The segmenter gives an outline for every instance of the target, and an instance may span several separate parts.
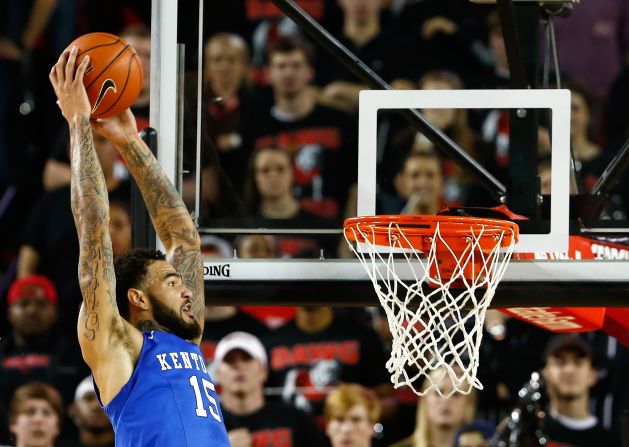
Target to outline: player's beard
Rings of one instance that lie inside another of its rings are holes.
[[[193,340],[201,335],[201,328],[198,322],[195,320],[189,323],[185,322],[180,314],[164,305],[157,299],[153,296],[149,294],[149,297],[153,306],[153,317],[156,322],[173,334],[176,335],[185,340]]]

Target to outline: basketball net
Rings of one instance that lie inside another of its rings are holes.
[[[385,313],[393,339],[391,355],[386,365],[395,389],[407,385],[420,397],[433,389],[445,398],[457,392],[468,394],[475,388],[482,390],[483,386],[476,377],[485,315],[511,257],[518,233],[518,227],[511,222],[486,219],[437,216],[374,216],[376,217],[346,219],[344,226],[344,235],[350,247],[368,273]],[[404,269],[412,278],[411,282],[402,280],[395,271]]]

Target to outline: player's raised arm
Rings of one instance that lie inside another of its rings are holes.
[[[78,274],[83,300],[77,330],[84,359],[97,375],[101,366],[121,352],[117,347],[125,344],[129,353],[129,342],[122,343],[130,325],[126,324],[118,313],[115,296],[115,279],[111,241],[109,231],[109,208],[107,188],[94,145],[90,121],[90,105],[83,84],[83,77],[90,58],[86,58],[75,68],[77,49],[66,50],[53,67],[49,76],[58,99],[57,103],[70,127],[71,145],[71,207],[79,239],[80,251]],[[132,369],[132,364],[127,357],[127,362]]]
[[[123,157],[129,170],[138,185],[158,236],[166,249],[169,261],[182,276],[185,284],[192,291],[193,313],[202,330],[204,326],[204,307],[203,260],[200,248],[200,238],[193,221],[179,194],[164,172],[154,156],[138,134],[134,117],[128,109],[124,114],[92,123],[94,130],[114,143]],[[196,342],[201,342],[199,337]]]

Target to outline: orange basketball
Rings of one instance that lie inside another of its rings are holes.
[[[137,98],[141,90],[143,82],[143,71],[140,59],[135,50],[121,38],[112,34],[97,32],[81,36],[72,42],[68,47],[77,46],[78,51],[76,63],[77,67],[86,55],[90,55],[90,61],[84,77],[84,84],[92,107],[91,118],[104,118],[114,116],[119,114],[131,106]]]

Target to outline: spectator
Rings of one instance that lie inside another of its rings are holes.
[[[431,123],[442,131],[449,137],[462,149],[476,159],[480,159],[485,154],[481,153],[480,142],[470,126],[466,109],[422,109],[422,113]],[[400,160],[404,159],[409,150],[414,151],[435,151],[434,145],[426,136],[412,128],[395,117],[392,123],[398,131],[392,131],[389,143],[387,148],[389,168],[383,167],[385,171],[391,172],[391,166],[395,169]],[[479,187],[473,183],[471,177],[450,160],[445,160],[443,164],[444,178],[444,200],[448,203],[454,205],[460,205],[469,201],[475,206],[483,206],[477,201],[485,199],[481,196],[476,198],[477,194],[484,193],[477,191]],[[450,90],[463,88],[462,82],[456,74],[446,71],[432,71],[427,73],[419,80],[418,87],[424,90]]]
[[[258,319],[242,311],[237,306],[206,306],[205,311],[205,316],[206,324],[200,345],[200,349],[207,363],[209,363],[214,359],[217,343],[224,337],[236,329],[247,332],[259,337],[268,332],[268,327]]]
[[[575,164],[575,169],[579,174],[582,187],[584,193],[589,193],[595,184],[599,176],[603,172],[609,161],[602,149],[594,140],[593,130],[592,113],[595,108],[594,103],[595,99],[586,89],[576,84],[571,83],[567,83],[565,87],[571,89],[571,117],[570,138]]]
[[[110,233],[114,258],[116,258],[129,251],[132,247],[131,219],[129,205],[128,201],[121,198],[113,197],[110,201]]]
[[[125,28],[121,34],[121,37],[134,48],[139,57],[142,64],[143,74],[143,84],[139,95],[133,104],[131,108],[136,118],[138,132],[149,126],[150,111],[149,106],[150,99],[151,59],[151,38],[150,29],[143,24],[137,24]]]
[[[292,155],[295,185],[294,194],[303,209],[323,217],[339,217],[345,202],[349,185],[355,181],[356,170],[351,168],[357,166],[356,147],[348,138],[348,132],[351,128],[349,117],[339,111],[317,104],[314,94],[310,86],[314,75],[311,48],[302,42],[284,38],[277,41],[270,49],[268,63],[269,80],[273,90],[274,104],[255,113],[253,120],[247,127],[248,133],[246,146],[255,150],[266,147],[278,147],[286,150]]]
[[[256,337],[245,332],[233,332],[221,339],[217,346],[214,366],[216,379],[221,387],[221,399],[222,409],[231,444],[235,447],[261,447],[269,445],[320,446],[319,435],[313,420],[305,413],[283,404],[265,402],[264,385],[268,376],[268,366],[266,353],[262,344]]]
[[[269,259],[278,257],[277,242],[274,236],[260,235],[239,236],[235,241],[236,251],[239,258],[248,259]]]
[[[38,382],[31,382],[16,389],[11,399],[9,414],[9,425],[16,447],[28,447],[32,446],[51,447],[55,446],[55,439],[59,436],[64,420],[63,400],[57,390],[50,385]]]
[[[244,39],[236,34],[226,33],[217,33],[207,40],[205,47],[204,85],[203,98],[202,122],[208,137],[212,139],[216,147],[221,165],[236,190],[240,193],[243,187],[244,178],[242,166],[246,164],[249,152],[243,145],[242,127],[243,119],[251,109],[252,99],[249,49]],[[217,103],[216,98],[222,99]],[[204,159],[209,155],[203,154]]]
[[[474,421],[463,426],[458,432],[455,438],[454,447],[490,447],[490,441],[495,431],[495,427],[488,423],[483,421]]]
[[[375,434],[374,428],[380,417],[380,405],[377,397],[373,391],[356,384],[341,384],[327,395],[325,400],[324,409],[324,415],[326,423],[326,433],[330,440],[331,447],[343,447],[347,446],[358,447],[368,447],[372,445],[372,440]]]
[[[333,221],[324,219],[303,209],[293,195],[294,177],[291,156],[286,149],[272,147],[258,148],[251,157],[248,167],[245,194],[246,201],[248,208],[258,227],[267,227],[276,228],[280,225],[284,228],[333,228]],[[317,238],[301,237],[283,235],[276,237],[277,246],[280,256],[313,258],[320,256],[320,250],[327,244],[328,249],[336,243],[321,237]]]
[[[75,385],[85,373],[86,369],[75,346],[69,343],[67,339],[58,335],[55,326],[57,319],[57,292],[51,281],[42,276],[33,275],[13,281],[7,296],[8,318],[12,331],[0,341],[0,401],[6,401],[18,387],[31,381],[47,381],[60,390],[66,402],[71,402]]]
[[[405,69],[408,65],[413,65],[413,58],[400,58],[404,54],[408,54],[411,50],[405,43],[408,39],[394,39],[391,34],[384,31],[381,26],[381,12],[383,4],[380,0],[339,0],[339,5],[343,12],[343,28],[339,40],[343,44],[380,77],[396,86],[404,81],[397,78],[411,77],[412,73]],[[319,96],[319,102],[353,114],[358,110],[359,91],[370,88],[357,80],[355,75],[337,61],[326,58],[322,58],[318,65],[318,83],[323,84]],[[392,47],[397,50],[391,52]]]
[[[597,375],[597,383],[590,391],[590,405],[602,426],[617,436],[621,429],[623,418],[621,417],[623,410],[629,408],[629,383],[626,379],[626,371],[629,371],[629,348],[615,338],[600,331],[594,331],[582,335],[592,347],[592,364],[596,365]]]
[[[392,400],[393,391],[385,367],[386,361],[384,351],[377,334],[370,328],[359,321],[335,312],[331,307],[299,307],[294,320],[270,333],[263,339],[270,356],[271,385],[281,387],[283,399],[311,412],[319,418],[323,413],[323,399],[330,390],[342,382],[358,383],[371,388],[379,395],[385,418],[391,414],[395,406]]]
[[[267,81],[267,74],[264,68],[265,57],[268,50],[277,40],[285,37],[294,38],[302,38],[302,33],[299,26],[289,18],[278,8],[273,4],[272,0],[241,0],[229,3],[241,7],[247,23],[242,29],[241,34],[249,37],[252,50],[253,78],[257,84],[264,85]],[[309,15],[328,29],[330,29],[330,25],[336,25],[338,9],[336,0],[311,0],[299,4]],[[225,25],[221,24],[220,29],[225,29]]]
[[[412,436],[397,443],[393,447],[449,447],[453,445],[456,433],[463,425],[473,421],[476,411],[476,393],[473,388],[469,394],[454,393],[448,399],[441,396],[432,388],[420,401],[418,405],[415,430]],[[424,380],[423,387],[424,391],[432,382],[437,384],[446,396],[453,387],[444,369],[440,368],[432,372],[429,377]]]
[[[487,47],[489,59],[489,71],[484,73],[474,84],[481,88],[493,89],[498,88],[509,88],[510,73],[502,28],[498,11],[493,9],[487,16],[485,24],[487,29]]]
[[[69,415],[75,425],[78,429],[78,440],[72,443],[66,442],[63,446],[72,447],[114,447],[115,443],[115,434],[110,422],[105,412],[99,402],[95,390],[92,376],[90,375],[81,381],[77,387],[75,393],[74,401],[69,411]]]
[[[487,6],[474,4],[466,0],[452,0],[448,3],[438,0],[423,0],[421,1],[406,1],[395,22],[392,23],[392,31],[398,33],[402,38],[413,41],[413,54],[419,63],[413,78],[417,78],[428,71],[435,70],[446,70],[455,72],[466,81],[476,76],[480,67],[477,54],[485,36],[483,23],[489,10]]]
[[[596,417],[589,410],[590,390],[595,384],[597,380],[597,374],[592,364],[592,353],[590,345],[577,334],[562,334],[552,338],[547,345],[544,353],[545,363],[543,371],[549,403],[549,410],[544,419],[544,429],[549,438],[553,441],[563,443],[568,446],[579,447],[598,445],[617,445],[611,434],[602,427]]]
[[[293,197],[292,192],[294,178],[292,168],[292,162],[290,154],[284,149],[271,147],[257,149],[251,157],[249,162],[246,195],[246,202],[248,209],[252,216],[270,219],[294,220],[298,221],[305,220],[301,223],[307,223],[309,219],[314,219],[313,215],[301,209],[297,200]]]
[[[47,80],[49,63],[72,39],[76,2],[53,0],[32,0],[28,1],[0,1],[0,196],[3,204],[0,219],[0,252],[4,260],[0,265],[0,269],[8,265],[12,276],[14,267],[11,262],[16,259],[20,241],[16,235],[20,233],[34,203],[41,194],[41,170],[50,141],[58,130],[61,121]]]
[[[75,336],[75,326],[74,317],[81,301],[81,297],[76,270],[78,263],[79,251],[74,220],[72,216],[70,204],[70,188],[69,184],[45,194],[34,207],[24,230],[24,239],[20,249],[17,270],[17,276],[21,278],[31,274],[41,274],[48,277],[58,290],[60,307],[65,310],[60,315],[60,327],[69,336]],[[128,201],[130,196],[128,180],[118,174],[118,154],[114,145],[103,137],[94,134],[94,144],[103,172],[110,198],[119,197]],[[55,226],[49,223],[55,221]]]
[[[495,424],[504,419],[517,404],[518,392],[529,379],[531,370],[540,370],[543,366],[543,360],[539,355],[539,346],[545,346],[551,336],[550,332],[511,317],[497,310],[490,309],[486,315],[485,326],[487,333],[483,338],[480,348],[478,378],[484,386],[483,392],[479,394],[479,411],[485,419]],[[527,364],[527,369],[521,366]]]
[[[408,154],[402,165],[402,169],[396,176],[394,181],[398,195],[394,197],[382,192],[379,199],[382,214],[436,214],[443,206],[443,187],[444,183],[440,159],[434,151],[413,151]]]
[[[197,99],[198,89],[202,87],[201,122],[201,152],[200,211],[199,220],[203,226],[218,218],[244,218],[246,214],[241,202],[243,184],[245,175],[243,167],[247,161],[250,150],[243,143],[243,121],[251,109],[252,99],[248,48],[242,37],[228,33],[218,33],[207,40],[204,50],[205,61],[202,86],[198,86],[196,80],[186,84],[192,87],[185,93],[188,97],[186,103],[185,136],[187,143],[183,146],[190,149],[184,151],[184,167],[192,173],[183,177],[182,194],[185,202],[190,209],[196,198],[196,177],[197,163],[196,159],[197,117]]]

